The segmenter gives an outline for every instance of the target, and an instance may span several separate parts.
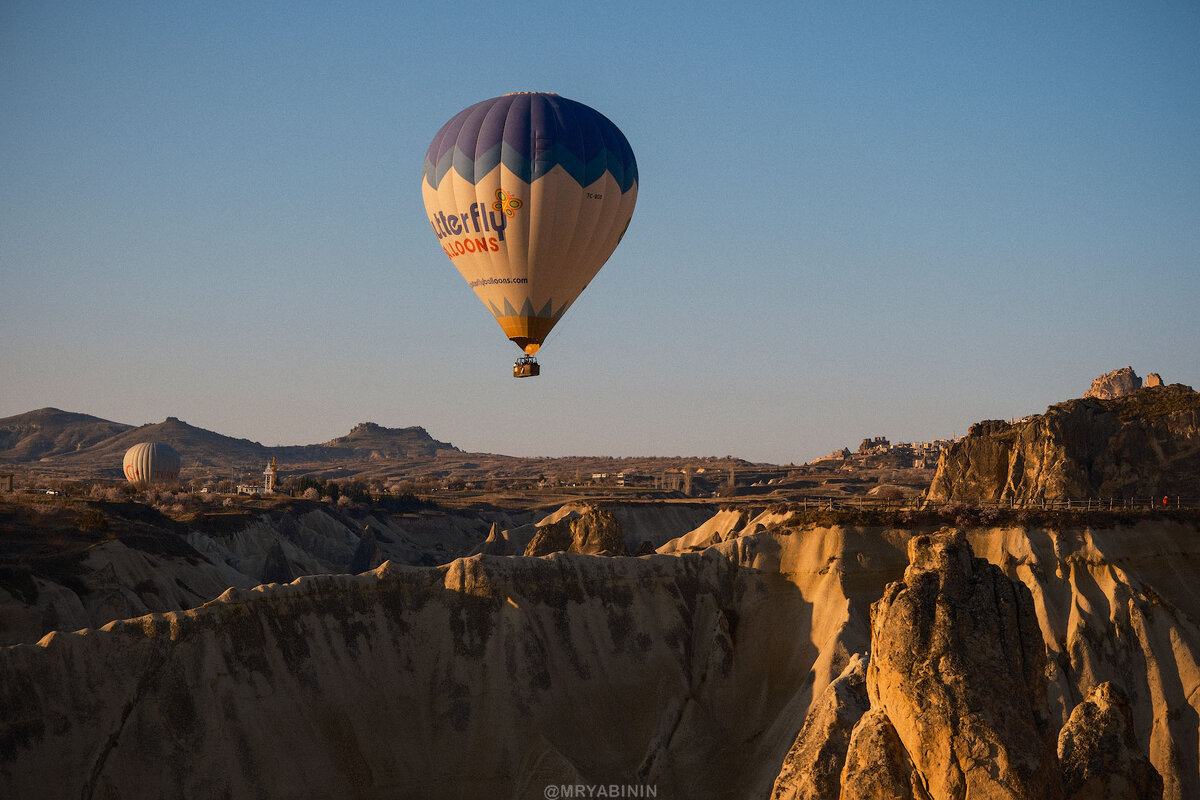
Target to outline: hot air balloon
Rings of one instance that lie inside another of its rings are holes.
[[[550,93],[514,93],[479,102],[456,114],[435,136],[424,159],[422,193],[429,221],[442,248],[505,332],[526,354],[514,364],[514,377],[527,377],[541,372],[534,356],[554,326],[611,255],[628,227],[636,201],[639,180],[634,155],[626,138],[610,120],[584,104]]]
[[[123,459],[123,471],[127,479],[133,484],[142,486],[154,483],[170,483],[178,480],[181,467],[181,459],[179,453],[168,444],[156,442],[145,442],[134,445],[126,452]]]

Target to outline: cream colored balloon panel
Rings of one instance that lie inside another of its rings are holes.
[[[530,220],[529,274],[534,310],[539,315],[558,316],[576,297],[598,268],[588,254],[579,251],[574,245],[578,230],[592,221],[585,205],[583,188],[560,167],[556,167],[531,185]]]
[[[554,265],[551,295],[554,301],[553,314],[558,317],[574,302],[607,261],[621,234],[628,224],[636,197],[636,189],[622,194],[610,173],[605,173],[600,179],[585,187],[581,187],[567,176],[559,185],[569,187],[575,214],[569,225],[564,220],[557,238],[559,246],[552,256]],[[559,191],[560,197],[568,192]],[[539,285],[543,279],[539,273]]]

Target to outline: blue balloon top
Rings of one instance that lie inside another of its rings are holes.
[[[443,126],[433,139],[424,160],[423,179],[435,190],[452,167],[462,177],[473,184],[502,163],[525,182],[531,183],[546,174],[559,165],[582,186],[590,185],[607,171],[613,175],[623,194],[636,184],[638,179],[636,162],[630,145],[619,129],[603,115],[586,105],[551,93],[514,93],[486,100],[464,109]]]

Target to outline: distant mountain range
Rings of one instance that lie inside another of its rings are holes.
[[[274,457],[282,479],[307,475],[327,479],[350,479],[390,486],[412,486],[429,491],[441,485],[510,488],[532,487],[542,484],[571,486],[596,477],[617,486],[618,473],[637,473],[640,486],[649,488],[668,471],[694,470],[693,491],[712,493],[727,477],[729,469],[737,469],[746,483],[780,478],[781,467],[759,465],[767,471],[760,474],[750,462],[731,457],[522,457],[463,451],[449,443],[434,439],[423,427],[389,428],[370,422],[359,423],[346,434],[324,443],[269,447],[255,441],[231,437],[191,425],[172,416],[153,424],[133,426],[50,407],[0,419],[0,473],[14,473],[17,486],[38,486],[53,480],[124,480],[121,467],[124,453],[135,444],[154,441],[171,445],[181,454],[183,482],[259,481],[267,463]]]
[[[441,452],[461,453],[451,444],[435,440],[422,427],[388,428],[368,422],[357,425],[346,435],[322,444],[270,447],[249,440],[231,437],[191,425],[172,416],[159,423],[133,426],[54,408],[46,408],[0,419],[0,465],[59,467],[79,476],[120,477],[123,454],[136,443],[151,441],[170,444],[180,452],[186,472],[190,468],[260,468],[274,456],[281,465],[349,461],[426,458]]]

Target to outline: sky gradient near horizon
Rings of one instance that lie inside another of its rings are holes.
[[[650,3],[133,3],[0,3],[0,418],[51,405],[137,426],[175,416],[200,427],[273,445],[326,442],[365,420],[391,427],[417,425],[465,450],[520,455],[728,455],[774,463],[802,462],[880,434],[896,442],[947,437],[982,419],[1022,416],[1083,393],[1093,377],[1121,366],[1200,386],[1200,4],[1183,2],[949,3],[696,2],[687,15]],[[595,107],[623,129],[639,162],[639,201],[623,244],[545,342],[541,378],[513,380],[510,368],[518,353],[439,248],[420,201],[421,161],[434,134],[458,110],[491,96],[522,90],[552,91]]]

